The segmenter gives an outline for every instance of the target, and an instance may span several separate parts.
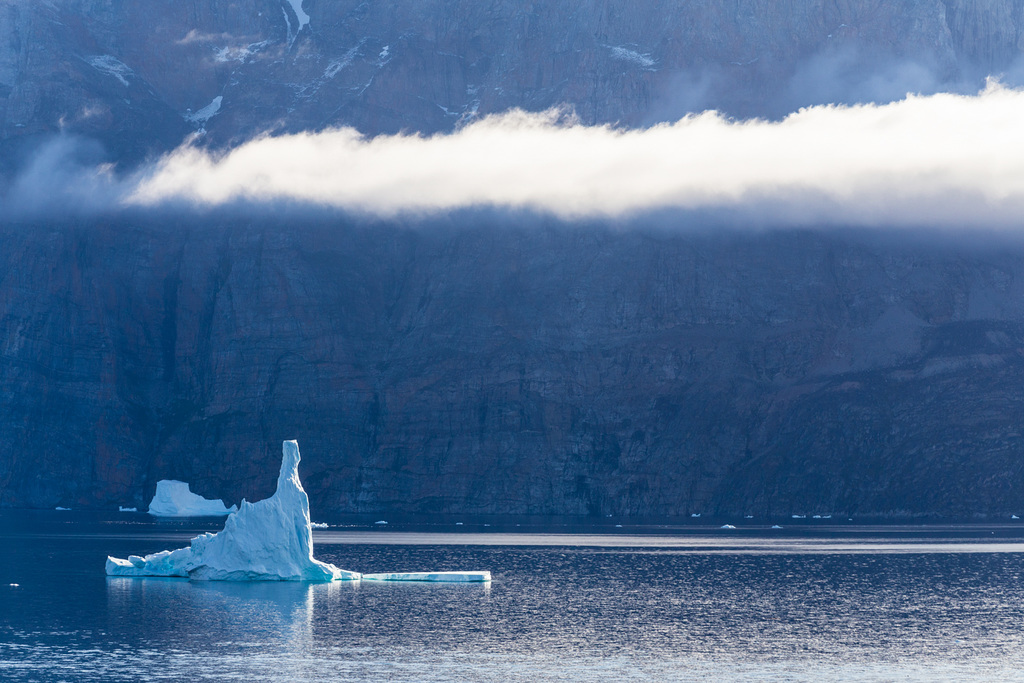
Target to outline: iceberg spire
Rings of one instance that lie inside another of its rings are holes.
[[[299,452],[297,441],[284,441],[281,468],[275,493],[270,498],[254,503],[242,502],[238,511],[227,518],[224,529],[217,534],[207,533],[192,539],[190,547],[143,556],[131,556],[126,560],[107,557],[106,574],[120,576],[179,576],[199,580],[257,581],[262,580],[321,581],[360,579],[360,575],[314,559],[308,499],[298,476]]]

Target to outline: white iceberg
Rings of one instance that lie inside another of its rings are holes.
[[[224,529],[217,534],[207,533],[192,539],[190,547],[155,553],[144,557],[130,556],[127,560],[107,557],[106,570],[107,575],[141,577],[152,576],[186,577],[197,580],[258,581],[323,581],[360,579],[360,573],[346,571],[314,559],[308,500],[298,477],[299,449],[296,441],[285,441],[283,447],[283,458],[276,492],[270,498],[254,503],[242,502],[240,510],[227,518]]]
[[[734,530],[738,528],[733,525],[729,524],[726,524],[721,527],[721,529],[726,530]]]
[[[373,581],[396,581],[419,582],[455,582],[459,583],[472,582],[491,582],[491,575],[489,571],[471,571],[465,572],[446,571],[442,572],[409,572],[395,573],[363,574],[361,579]]]
[[[228,509],[220,499],[210,500],[190,491],[189,484],[174,480],[162,480],[157,483],[156,493],[150,504],[148,512],[152,515],[162,517],[221,516],[236,513],[237,507],[233,505]]]

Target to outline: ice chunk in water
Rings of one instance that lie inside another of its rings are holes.
[[[163,517],[218,516],[231,514],[238,509],[235,505],[228,509],[220,499],[210,500],[191,492],[188,483],[174,480],[162,480],[157,483],[156,493],[150,504],[148,512],[152,515]]]

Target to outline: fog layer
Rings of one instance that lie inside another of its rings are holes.
[[[566,218],[615,218],[668,209],[720,212],[737,220],[762,224],[1011,227],[1018,223],[1024,203],[1024,91],[993,84],[975,96],[948,94],[912,96],[890,104],[807,107],[779,121],[731,121],[712,111],[644,129],[583,126],[563,112],[528,113],[516,111],[483,119],[451,134],[365,137],[352,128],[258,138],[225,152],[209,152],[191,141],[133,175],[117,179],[106,166],[58,172],[61,147],[51,148],[12,187],[15,200],[51,207],[61,191],[82,205],[82,196],[113,206],[197,205],[203,208],[242,203],[297,203],[381,216],[443,212],[472,206],[535,210]]]

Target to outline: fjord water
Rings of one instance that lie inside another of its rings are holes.
[[[317,558],[357,571],[489,569],[495,577],[492,585],[220,583],[167,579],[106,578],[102,564],[107,554],[126,556],[179,546],[198,531],[218,528],[219,521],[159,523],[144,515],[90,516],[75,512],[0,512],[0,679],[15,681],[261,680],[535,681],[540,680],[1024,680],[1024,528],[1003,527],[804,530],[774,535],[765,529],[733,532],[709,526],[656,534],[609,528],[558,534],[441,527],[429,534],[351,528],[315,533]]]

